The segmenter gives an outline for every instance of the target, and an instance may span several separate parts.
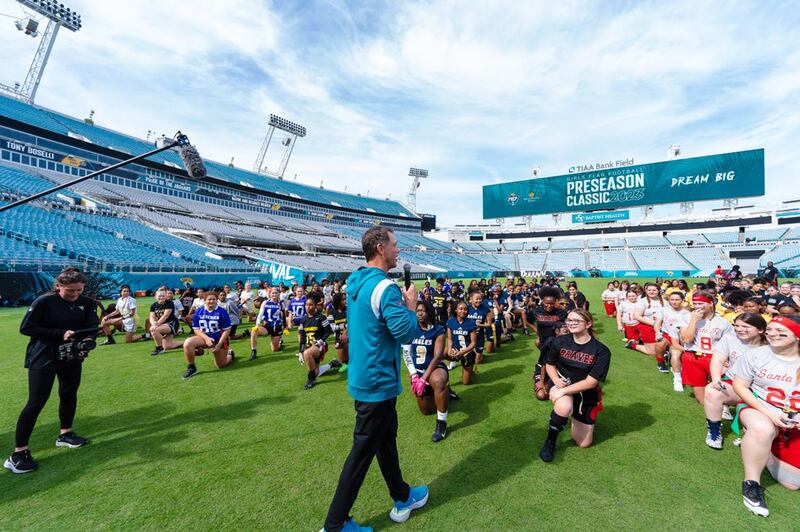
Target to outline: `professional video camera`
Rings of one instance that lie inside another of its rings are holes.
[[[64,343],[58,346],[58,360],[63,362],[68,361],[81,360],[87,357],[90,351],[96,348],[96,344],[95,337],[98,333],[100,329],[95,327],[75,331],[74,335]]]

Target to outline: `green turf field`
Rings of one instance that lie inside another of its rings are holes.
[[[293,335],[284,353],[268,354],[266,339],[261,339],[259,360],[248,363],[249,339],[233,342],[239,358],[231,368],[213,370],[209,354],[197,360],[201,374],[185,383],[180,377],[185,366],[179,351],[151,358],[152,343],[99,347],[85,363],[75,430],[93,440],[90,446],[75,450],[54,448],[58,426],[56,393],[40,417],[30,447],[41,468],[32,474],[16,475],[0,470],[0,529],[177,529],[318,530],[322,525],[345,455],[349,450],[354,415],[344,376],[325,374],[313,390],[302,389],[307,373],[297,362]],[[452,373],[454,387],[462,399],[451,404],[448,439],[435,445],[429,441],[436,418],[421,416],[407,388],[398,399],[400,425],[398,442],[404,475],[409,483],[430,485],[430,502],[404,525],[396,525],[387,518],[391,503],[376,462],[372,467],[353,510],[356,519],[379,529],[408,530],[605,530],[620,529],[695,530],[798,530],[798,494],[786,491],[764,473],[771,516],[765,519],[750,514],[741,503],[742,465],[728,432],[723,452],[706,448],[704,414],[688,393],[677,395],[671,388],[671,376],[657,373],[653,359],[625,350],[613,323],[604,317],[596,324],[602,340],[612,348],[613,357],[593,447],[580,450],[562,433],[554,463],[544,464],[536,456],[546,433],[550,404],[537,402],[532,394],[531,373],[536,355],[533,340],[522,336],[487,358],[472,386],[460,385],[460,369]],[[5,348],[0,367],[4,399],[0,408],[0,448],[6,456],[12,450],[15,421],[26,397],[26,373],[22,366],[26,340],[17,333],[23,309],[1,309],[0,334]],[[579,280],[596,313],[603,311],[599,299],[606,280]]]

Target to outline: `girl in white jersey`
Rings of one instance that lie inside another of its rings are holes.
[[[120,296],[116,302],[115,310],[103,318],[101,325],[103,333],[107,336],[107,340],[100,345],[108,345],[116,343],[113,338],[114,329],[123,331],[125,336],[126,343],[131,343],[144,337],[134,335],[136,328],[135,316],[137,307],[135,298],[132,297],[129,285],[123,285],[120,290]]]
[[[626,295],[626,299],[617,306],[617,316],[616,318],[618,330],[624,334],[626,340],[638,340],[639,336],[638,326],[639,322],[634,317],[637,311],[642,306],[638,299],[638,295],[634,290],[629,290]]]
[[[603,301],[606,314],[609,318],[616,317],[616,308],[620,295],[619,291],[615,286],[613,281],[607,284],[607,289],[602,292],[601,297]]]
[[[706,415],[707,429],[706,444],[713,449],[721,450],[723,445],[721,426],[724,405],[734,405],[740,403],[741,399],[733,389],[733,368],[740,357],[749,355],[753,351],[758,349],[767,350],[765,336],[766,322],[760,315],[752,313],[743,313],[736,317],[733,324],[735,335],[725,335],[715,346],[710,364],[711,382],[706,387],[705,391],[704,406]],[[727,419],[732,419],[729,412]]]
[[[646,355],[655,357],[658,370],[663,373],[668,373],[669,371],[664,354],[667,346],[662,340],[661,330],[663,317],[664,304],[658,285],[653,283],[646,283],[645,288],[645,297],[641,302],[640,306],[634,313],[634,318],[639,322],[637,326],[639,334],[638,340],[630,340],[626,343],[626,347],[640,352]]]
[[[710,363],[715,344],[720,341],[724,335],[734,333],[731,324],[723,318],[715,314],[715,297],[713,292],[701,291],[692,296],[692,310],[689,322],[680,335],[684,348],[684,352],[682,356],[682,381],[684,385],[691,386],[696,400],[702,405],[704,404],[705,388],[711,378]]]
[[[734,371],[734,390],[746,404],[738,406],[737,420],[745,430],[741,449],[744,468],[744,480],[742,485],[743,501],[748,510],[764,517],[769,514],[760,482],[761,474],[766,466],[777,481],[789,489],[796,490],[800,487],[800,446],[797,442],[800,437],[800,413],[800,354],[800,316],[777,316],[766,326],[766,334],[770,349],[754,351],[738,358]]]
[[[691,312],[684,308],[684,302],[685,294],[680,291],[675,291],[670,294],[667,299],[668,305],[663,309],[662,318],[661,334],[662,338],[661,342],[669,349],[670,355],[670,364],[673,376],[673,390],[679,393],[683,393],[684,389],[681,375],[682,365],[681,360],[683,351],[683,347],[680,341],[680,331],[688,325],[691,317]]]

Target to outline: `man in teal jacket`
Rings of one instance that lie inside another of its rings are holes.
[[[370,530],[359,526],[349,515],[372,460],[376,456],[394,504],[389,517],[396,522],[406,522],[412,510],[423,507],[428,499],[428,490],[426,486],[411,487],[402,479],[396,442],[397,425],[396,398],[402,391],[401,378],[400,345],[412,342],[418,327],[416,316],[417,292],[413,284],[404,290],[388,277],[388,271],[396,266],[398,253],[397,242],[391,229],[378,226],[366,231],[362,238],[362,248],[368,265],[350,275],[347,281],[347,300],[350,358],[348,372],[348,391],[355,400],[356,420],[352,449],[344,464],[337,488],[325,522],[324,532]]]

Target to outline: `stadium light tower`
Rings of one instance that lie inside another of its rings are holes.
[[[253,167],[254,171],[260,174],[276,177],[282,179],[298,137],[306,137],[307,131],[305,127],[273,114],[269,114],[268,130]],[[269,169],[265,163],[267,152],[276,128],[290,135],[281,141],[283,148],[283,155],[277,170],[273,171]]]
[[[33,103],[59,29],[62,26],[74,32],[78,31],[82,27],[81,16],[76,12],[53,0],[17,0],[23,7],[31,10],[48,19],[48,24],[44,31],[25,80],[21,86],[11,87],[0,83],[0,90],[16,98],[29,103]],[[39,28],[39,21],[30,17],[14,21],[16,28],[35,39],[40,33]]]
[[[414,178],[409,192],[407,196],[407,201],[413,212],[416,212],[416,192],[420,185],[420,179],[425,179],[429,177],[428,170],[411,167],[407,175]]]

